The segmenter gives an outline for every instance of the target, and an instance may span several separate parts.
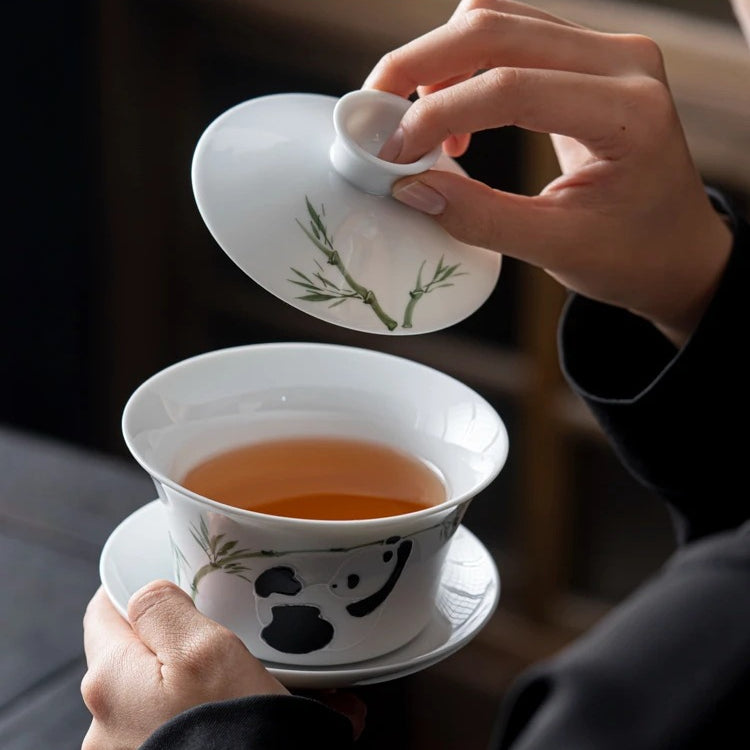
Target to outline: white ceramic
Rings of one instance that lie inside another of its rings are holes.
[[[192,186],[200,213],[216,242],[240,268],[265,289],[299,309],[328,322],[365,332],[395,335],[426,333],[452,325],[472,314],[491,294],[499,278],[501,255],[461,243],[449,236],[434,220],[390,198],[390,187],[396,179],[433,168],[462,172],[457,163],[437,149],[412,164],[396,165],[375,156],[397,125],[411,102],[396,95],[361,89],[337,98],[310,94],[276,94],[245,101],[222,114],[208,126],[196,146],[192,166]]]
[[[386,655],[350,666],[328,667],[298,667],[265,662],[268,670],[290,689],[326,689],[368,684],[400,678],[427,668],[453,654],[472,640],[493,614],[499,601],[501,586],[497,569],[489,552],[465,526],[459,526],[451,542],[443,570],[436,601],[426,627],[408,644]],[[127,604],[132,594],[148,582],[159,579],[173,580],[173,572],[167,540],[166,516],[162,502],[153,501],[134,512],[115,528],[104,545],[100,559],[100,574],[103,587],[122,616],[127,618]]]
[[[358,348],[307,343],[251,345],[212,352],[177,363],[150,378],[133,393],[123,412],[123,432],[128,449],[153,479],[166,511],[177,583],[192,595],[199,609],[238,634],[254,654],[267,661],[298,665],[330,666],[370,659],[397,649],[417,635],[430,619],[449,543],[470,500],[497,476],[507,457],[508,441],[505,425],[491,405],[464,384],[429,367],[398,357]],[[190,467],[218,452],[250,442],[297,436],[347,437],[384,443],[422,458],[442,474],[449,499],[431,508],[394,517],[352,521],[316,521],[277,517],[225,506],[184,489],[178,482]]]

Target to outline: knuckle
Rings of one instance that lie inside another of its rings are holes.
[[[89,669],[84,675],[81,681],[80,688],[82,699],[92,716],[100,718],[108,715],[110,710],[109,693],[107,681],[101,671]]]
[[[480,8],[486,7],[486,0],[461,0],[458,7],[460,13],[464,14],[473,10]]]
[[[102,745],[95,737],[95,725],[92,724],[82,741],[81,750],[101,750]]]
[[[506,14],[500,13],[494,10],[481,7],[466,12],[456,19],[456,23],[463,32],[469,35],[480,33],[495,32],[506,22]]]
[[[403,46],[389,51],[382,56],[375,66],[374,71],[379,74],[387,73],[390,76],[394,76],[397,78],[407,77],[410,81],[404,60],[406,53]]]
[[[497,95],[500,91],[503,96],[512,97],[520,88],[520,72],[517,68],[507,67],[497,67],[488,71],[483,75],[483,79],[493,95]]]
[[[398,66],[398,57],[399,59],[398,49],[391,50],[384,54],[377,63],[375,67],[379,70],[384,69],[392,69]]]
[[[149,583],[133,594],[128,604],[128,618],[133,625],[155,607],[157,607],[164,602],[165,596],[175,591],[178,588],[173,583],[162,580],[157,580]]]
[[[81,680],[80,691],[83,701],[93,716],[97,718],[106,720],[112,713],[118,690],[120,676],[126,672],[129,664],[133,662],[132,643],[124,646],[112,647],[94,664],[89,665]]]
[[[632,109],[640,111],[648,110],[650,123],[656,122],[663,123],[672,121],[674,110],[671,94],[666,84],[652,77],[642,76],[631,80],[629,102]]]
[[[82,623],[84,630],[88,627],[90,620],[95,617],[94,610],[95,612],[95,601],[96,601],[98,592],[87,603],[83,614]]]
[[[235,661],[239,648],[245,649],[240,640],[233,632],[221,625],[216,625],[202,630],[187,642],[178,657],[181,669],[193,678],[203,677],[217,669],[223,673],[224,666]]]
[[[419,98],[412,104],[402,122],[402,127],[408,131],[418,122],[421,130],[429,132],[438,132],[443,134],[446,130],[442,123],[443,116],[443,95],[441,91],[427,96]]]
[[[620,43],[625,46],[629,52],[645,72],[662,80],[666,79],[663,54],[659,45],[651,38],[645,35],[639,34],[621,34],[619,37]]]
[[[648,128],[649,138],[641,141],[643,145],[650,143],[655,145],[662,143],[664,138],[669,136],[679,122],[671,94],[667,84],[648,76],[642,76],[627,79],[621,108],[622,122],[621,127],[623,131],[627,129],[636,134],[643,134],[644,128]]]
[[[460,9],[462,13],[471,12],[477,10],[489,10],[492,12],[513,12],[518,13],[518,6],[507,0],[462,0],[460,4]]]

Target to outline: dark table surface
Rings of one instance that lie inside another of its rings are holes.
[[[98,564],[102,546],[116,525],[138,507],[154,499],[156,492],[150,479],[135,462],[66,445],[46,438],[22,433],[0,426],[0,747],[4,750],[79,750],[91,718],[81,700],[79,685],[85,670],[81,621],[87,603],[99,584]]]

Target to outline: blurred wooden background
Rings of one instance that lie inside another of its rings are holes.
[[[519,669],[567,644],[656,569],[673,547],[666,512],[622,471],[588,416],[559,379],[554,333],[564,293],[543,274],[505,259],[498,289],[479,312],[451,330],[424,336],[391,339],[335,329],[286,306],[248,280],[216,246],[199,217],[190,188],[190,160],[200,132],[221,112],[240,101],[267,93],[301,91],[339,95],[358,86],[383,53],[444,21],[454,9],[450,1],[324,0],[103,0],[72,5],[51,3],[42,19],[30,8],[20,8],[14,54],[19,66],[10,154],[14,191],[7,219],[13,233],[6,256],[0,421],[124,456],[119,417],[127,396],[147,375],[183,357],[220,346],[275,340],[331,341],[386,350],[433,365],[469,383],[494,403],[509,424],[512,453],[500,479],[476,500],[466,521],[495,554],[503,579],[503,598],[495,618],[470,647],[424,674],[368,690],[375,715],[392,716],[395,704],[410,747],[484,747],[498,699]],[[750,191],[750,58],[725,3],[630,3],[595,0],[541,0],[535,4],[557,14],[603,30],[644,32],[662,44],[671,82],[693,152],[705,177],[747,203]],[[547,139],[510,129],[477,136],[462,163],[470,174],[500,188],[533,193],[557,174]],[[457,735],[448,720],[465,710],[476,718]],[[363,741],[378,744],[375,727]]]

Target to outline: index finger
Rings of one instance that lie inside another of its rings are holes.
[[[652,115],[658,98],[662,106],[669,102],[668,91],[658,82],[647,77],[610,79],[600,76],[547,70],[498,68],[417,101],[408,109],[392,139],[398,141],[398,152],[390,160],[403,164],[415,160],[454,133],[470,133],[512,125],[532,131],[565,135],[584,143],[596,156],[609,159],[618,158],[633,140],[635,133],[643,127],[642,114],[647,104]]]
[[[535,30],[535,23],[542,22],[561,30],[588,32],[589,30],[525,5],[507,0],[469,0],[460,4],[448,21],[390,52],[379,61],[367,77],[362,87],[380,89],[406,97],[417,91],[422,95],[467,79],[483,68],[491,67],[489,51],[477,49],[482,42],[475,37],[486,36],[495,46],[498,35],[497,24],[515,29],[523,28],[525,23]],[[488,24],[469,22],[469,15],[473,18],[496,18],[496,24]],[[534,46],[524,39],[520,43],[526,50]],[[466,42],[461,50],[461,38],[466,36]],[[491,11],[488,15],[472,11]],[[509,34],[504,34],[506,42]]]
[[[380,89],[406,97],[418,88],[421,93],[429,93],[465,81],[478,72],[500,67],[547,69],[604,76],[649,75],[661,80],[665,77],[661,54],[655,43],[642,36],[631,34],[613,34],[562,25],[543,20],[483,10],[474,11],[433,30],[387,55],[375,68],[365,82],[364,87]]]
[[[111,650],[113,646],[131,641],[138,640],[129,623],[120,615],[112,604],[104,589],[100,586],[90,601],[83,617],[83,631],[84,649],[87,663],[89,667],[103,654]]]
[[[580,27],[579,25],[517,0],[460,0],[460,1],[450,18],[455,18],[460,15],[469,11],[477,9],[488,9],[506,13],[510,13],[518,15],[524,15],[528,17],[551,21],[567,26],[576,27]]]

